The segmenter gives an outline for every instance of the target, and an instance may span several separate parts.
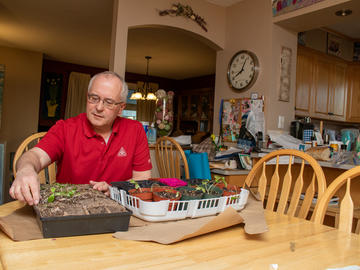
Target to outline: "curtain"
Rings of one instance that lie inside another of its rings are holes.
[[[138,121],[143,121],[148,122],[150,123],[154,121],[154,116],[155,112],[156,102],[155,100],[137,100],[137,112],[136,117]],[[154,93],[158,90],[159,86],[157,83],[149,83],[150,90]],[[140,89],[140,92],[145,93],[145,90],[141,90],[144,86],[144,82],[143,82],[138,81],[137,84],[138,89]]]
[[[75,72],[71,72],[69,78],[67,98],[65,113],[65,119],[76,116],[81,113],[85,112],[86,110],[87,96],[88,86],[91,76],[87,74]]]

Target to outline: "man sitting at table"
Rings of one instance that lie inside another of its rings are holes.
[[[38,173],[53,162],[57,161],[57,182],[63,183],[82,184],[90,183],[94,188],[109,194],[109,182],[122,181],[133,179],[148,179],[151,175],[152,168],[146,134],[140,122],[120,117],[125,107],[128,90],[126,83],[117,73],[106,71],[96,75],[90,80],[88,90],[86,112],[72,118],[58,121],[35,147],[24,153],[17,162],[16,166],[17,172],[16,177],[9,191],[12,198],[28,203],[29,205],[38,204],[40,198]]]

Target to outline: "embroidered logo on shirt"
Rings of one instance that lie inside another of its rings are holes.
[[[121,147],[117,155],[117,156],[122,157],[126,157],[127,155],[127,154],[124,148],[122,147]]]

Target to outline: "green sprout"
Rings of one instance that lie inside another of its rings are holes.
[[[50,188],[51,193],[48,198],[47,202],[50,203],[54,202],[56,196],[57,197],[67,197],[69,198],[75,195],[77,188],[74,186],[72,189],[68,190],[67,188],[68,186],[69,185],[56,183],[53,187]]]
[[[140,190],[138,191],[142,192],[142,190],[140,186],[137,181],[136,181],[133,179],[132,178],[129,182],[133,184],[134,184],[136,190]]]

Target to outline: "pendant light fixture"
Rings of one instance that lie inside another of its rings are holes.
[[[138,89],[138,91],[132,94],[130,98],[130,99],[135,100],[155,100],[157,99],[154,93],[151,91],[149,81],[149,62],[152,57],[150,56],[145,56],[146,61],[147,60],[146,79],[142,88],[143,89]]]

